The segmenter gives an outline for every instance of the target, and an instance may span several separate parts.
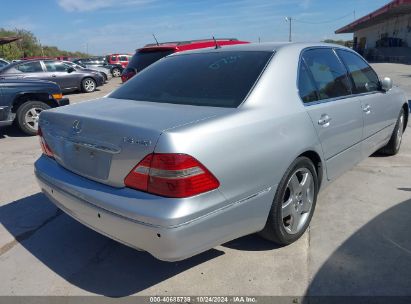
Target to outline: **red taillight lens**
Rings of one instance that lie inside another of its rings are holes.
[[[47,143],[44,138],[43,135],[41,128],[39,126],[37,134],[39,137],[40,143],[43,153],[44,154],[52,158],[54,158],[54,155],[52,151]]]
[[[136,72],[132,71],[128,71],[130,72],[123,73],[121,76],[121,78],[123,83],[130,79],[131,78],[136,75]]]
[[[201,163],[191,156],[184,154],[162,154],[154,153],[146,156],[128,175],[125,180],[125,185],[128,187],[158,195],[162,196],[179,198],[188,197],[213,190],[219,187],[219,182]]]

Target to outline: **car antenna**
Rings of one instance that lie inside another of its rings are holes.
[[[215,45],[215,49],[218,49],[222,47],[220,46],[219,46],[214,36],[211,38],[213,38]]]
[[[153,33],[152,36],[153,36],[155,41],[156,41],[157,46],[159,46],[159,44],[158,40],[157,40],[155,35]]]

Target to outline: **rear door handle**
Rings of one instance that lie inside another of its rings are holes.
[[[323,114],[318,121],[318,124],[323,127],[328,127],[330,124],[331,119],[327,114]]]
[[[366,114],[370,114],[371,112],[371,106],[368,104],[364,106],[363,110]]]
[[[50,75],[55,78],[57,76],[54,74]]]

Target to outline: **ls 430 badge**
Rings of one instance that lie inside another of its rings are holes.
[[[131,137],[123,137],[123,141],[124,143],[133,144],[143,145],[146,146],[150,146],[152,142],[149,140],[144,140]]]

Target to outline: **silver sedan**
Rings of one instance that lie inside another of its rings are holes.
[[[35,163],[35,173],[43,192],[60,208],[83,224],[126,245],[146,251],[161,260],[173,261],[184,259],[236,238],[257,232],[267,239],[283,245],[296,241],[306,230],[314,213],[318,192],[357,163],[377,151],[389,155],[398,153],[409,116],[408,105],[404,93],[393,85],[389,78],[380,79],[366,61],[351,49],[329,44],[269,44],[244,45],[188,52],[168,56],[149,67],[105,98],[41,112],[39,133],[44,155]]]

